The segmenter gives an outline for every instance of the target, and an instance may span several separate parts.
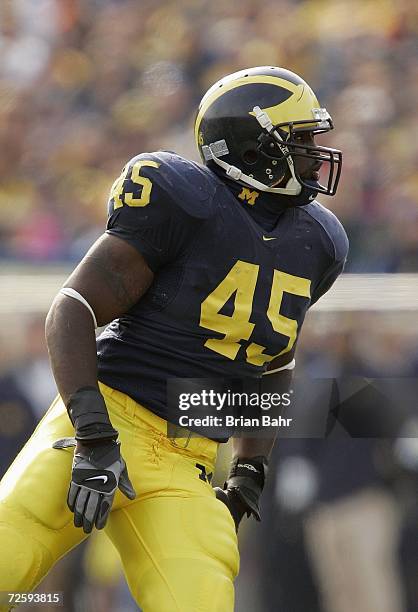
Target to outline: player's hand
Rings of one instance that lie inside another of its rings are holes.
[[[222,489],[219,487],[214,487],[215,492],[217,499],[223,502],[228,508],[231,514],[234,521],[235,525],[236,532],[238,532],[238,528],[241,521],[243,517],[246,512],[246,507],[241,501],[238,495],[235,490],[231,489]]]
[[[268,462],[266,457],[259,456],[250,458],[237,458],[232,461],[230,472],[223,489],[216,487],[214,488],[217,499],[223,502],[229,509],[235,524],[236,532],[245,513],[249,518],[252,514],[258,522],[261,520],[259,505],[259,501],[264,485]]]
[[[136,494],[128,475],[126,464],[120,453],[120,444],[113,440],[92,445],[82,444],[70,438],[56,442],[53,448],[63,448],[77,445],[73,460],[71,481],[68,493],[67,503],[69,508],[74,514],[74,526],[82,527],[85,533],[90,533],[94,526],[98,529],[102,529],[105,525],[108,518],[116,491],[118,487],[128,499],[135,500]]]

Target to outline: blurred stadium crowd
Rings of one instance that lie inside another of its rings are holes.
[[[344,151],[344,170],[337,197],[323,201],[336,212],[348,231],[351,247],[347,272],[418,272],[418,13],[415,0],[242,0],[235,2],[196,0],[15,0],[0,3],[0,214],[0,266],[76,264],[104,229],[108,189],[126,161],[139,152],[165,148],[197,160],[191,128],[196,107],[205,89],[223,75],[246,66],[270,64],[287,67],[307,79],[331,113],[337,128],[325,142]],[[398,475],[394,466],[384,470],[376,457],[379,452],[371,442],[356,446],[345,440],[319,448],[311,444],[292,449],[284,443],[275,459],[286,467],[273,472],[261,532],[251,526],[242,532],[243,569],[238,583],[237,612],[346,612],[408,612],[417,609],[418,593],[412,576],[418,565],[416,548],[409,546],[416,534],[417,503],[408,480]],[[415,314],[393,313],[312,314],[306,323],[299,350],[299,371],[313,376],[418,376],[418,333]],[[55,392],[43,341],[43,312],[10,324],[21,330],[13,347],[0,338],[0,477],[45,410]],[[66,610],[132,610],[124,589],[118,591],[119,575],[111,555],[99,550],[85,554],[86,566],[74,581],[77,586]],[[355,572],[354,565],[367,555],[359,540],[370,537],[372,554],[368,564],[390,561],[380,573]],[[78,564],[69,561],[52,577],[51,588],[68,587],[68,573]],[[345,531],[337,531],[334,516],[345,517]],[[361,595],[366,583],[381,595]],[[347,592],[359,593],[357,603],[347,599]]]
[[[351,239],[351,252],[347,271],[418,271],[418,121],[416,110],[418,95],[418,18],[415,0],[324,0],[242,0],[238,3],[203,0],[38,0],[17,0],[0,4],[0,146],[8,154],[1,157],[0,224],[0,257],[25,261],[77,261],[103,227],[107,191],[127,159],[139,152],[165,147],[196,158],[190,128],[197,103],[207,87],[224,74],[249,65],[273,64],[288,67],[307,79],[331,113],[338,128],[327,142],[344,150],[345,164],[340,191],[331,205],[345,224]]]

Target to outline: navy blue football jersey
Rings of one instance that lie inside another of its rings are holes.
[[[107,326],[98,339],[99,380],[125,393],[164,419],[172,422],[178,415],[170,415],[166,404],[166,380],[173,377],[196,378],[226,377],[239,378],[259,376],[276,357],[281,356],[285,364],[287,352],[291,356],[307,310],[332,284],[343,268],[348,248],[347,237],[340,223],[332,213],[315,201],[305,206],[272,209],[277,201],[277,196],[259,193],[235,183],[231,186],[206,167],[169,152],[138,155],[129,162],[113,185],[109,204],[107,232],[129,242],[142,254],[155,275],[153,283],[143,298],[124,315]]]

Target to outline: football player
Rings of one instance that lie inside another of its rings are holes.
[[[307,309],[327,291],[342,270],[348,249],[346,234],[336,217],[314,199],[318,193],[335,195],[341,171],[342,152],[315,144],[315,136],[333,129],[331,118],[306,82],[294,73],[277,67],[257,67],[228,75],[210,88],[200,103],[195,122],[195,136],[203,166],[170,152],[143,153],[128,162],[111,188],[106,232],[92,247],[57,296],[47,317],[46,334],[53,372],[60,394],[2,481],[0,492],[0,591],[26,591],[34,588],[57,560],[95,528],[104,528],[120,553],[130,589],[144,612],[233,611],[233,582],[238,570],[237,528],[244,515],[259,517],[259,500],[274,439],[234,439],[232,467],[224,489],[215,491],[209,482],[219,442],[206,436],[167,437],[167,423],[176,423],[178,415],[166,405],[166,380],[177,377],[258,377],[270,370],[288,378],[294,365],[294,349]],[[106,326],[96,342],[95,327]]]

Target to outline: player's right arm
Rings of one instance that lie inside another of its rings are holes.
[[[104,234],[92,247],[63,286],[73,289],[87,301],[95,315],[98,326],[102,326],[123,315],[143,296],[153,280],[153,274],[140,252],[128,243],[113,235]],[[82,388],[91,387],[98,389],[95,329],[92,314],[85,305],[75,298],[59,293],[55,299],[47,316],[46,325],[46,336],[52,369],[59,393],[67,406],[72,395]]]
[[[190,181],[181,180],[185,165],[180,163],[181,173],[177,172],[176,161],[166,155],[145,154],[131,159],[111,188],[107,231],[93,246],[67,281],[48,313],[46,324],[46,335],[51,364],[57,386],[75,430],[76,448],[68,497],[68,506],[74,514],[74,523],[88,533],[94,527],[101,528],[105,525],[117,487],[130,499],[136,497],[117,443],[118,433],[113,427],[98,385],[95,326],[103,326],[127,313],[142,297],[152,283],[155,271],[178,256],[186,248],[195,234],[196,216],[184,209],[185,195],[190,194]],[[66,439],[53,444],[55,448],[63,448],[74,443]]]
[[[136,494],[129,479],[126,465],[120,453],[117,430],[112,426],[103,397],[98,388],[95,327],[90,309],[76,298],[60,293],[54,301],[48,314],[46,322],[46,335],[51,364],[58,389],[66,406],[75,430],[76,445],[67,502],[70,509],[74,514],[74,524],[89,534],[95,525],[99,530],[105,526],[117,487],[130,499],[134,499]],[[114,235],[104,234],[93,246],[65,284],[85,300],[92,310],[99,326],[103,325],[122,315],[140,299],[152,282],[153,274],[141,254],[132,246]],[[55,449],[73,445],[73,441],[64,440],[55,442]]]
[[[156,271],[162,266],[175,260],[195,235],[198,220],[184,209],[185,195],[191,191],[191,183],[183,178],[184,170],[180,163],[168,155],[142,154],[128,162],[114,183],[110,193],[107,231],[93,246],[63,286],[77,292],[73,297],[60,293],[55,300],[47,317],[46,330],[47,342],[54,376],[60,393],[71,414],[71,398],[81,388],[92,387],[98,390],[96,349],[93,313],[98,325],[102,326],[120,317],[139,301],[151,284]]]

